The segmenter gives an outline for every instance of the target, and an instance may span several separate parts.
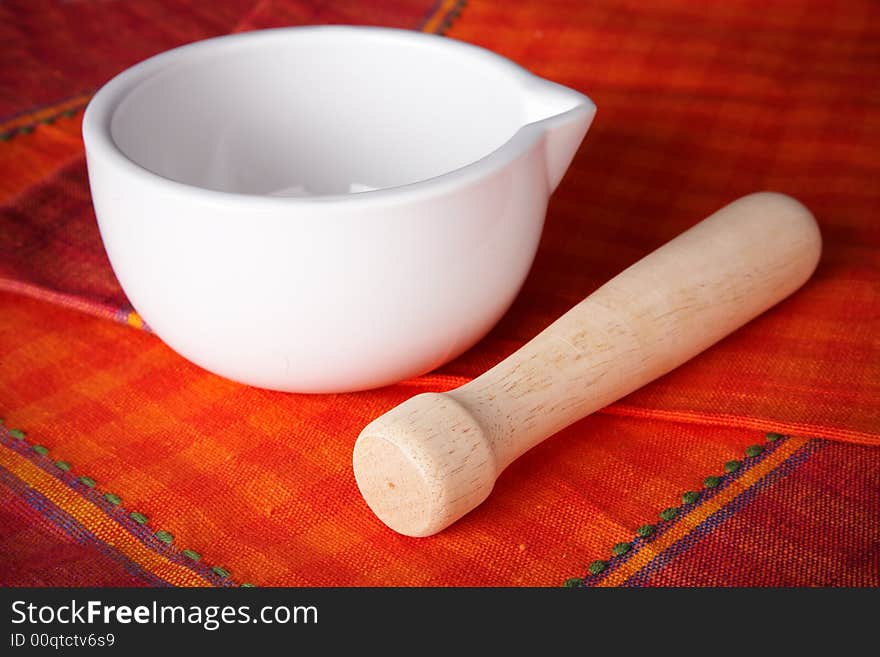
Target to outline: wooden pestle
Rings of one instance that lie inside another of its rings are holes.
[[[684,363],[798,289],[813,273],[821,253],[821,237],[814,217],[800,202],[779,193],[762,192],[740,198],[659,248],[606,283],[512,355],[476,379],[450,392],[418,394],[364,427],[354,447],[353,463],[356,482],[369,507],[391,529],[410,536],[429,536],[452,524],[487,498],[499,473],[521,454],[568,425],[609,404]]]

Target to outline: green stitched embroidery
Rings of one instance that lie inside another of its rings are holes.
[[[184,555],[193,561],[197,562],[201,560],[201,556],[199,553],[189,549],[185,549],[181,551]]]
[[[240,585],[241,588],[255,588],[254,584],[247,582],[245,582],[241,584]],[[572,579],[576,579],[578,578],[574,578]],[[569,580],[565,581],[568,582],[568,581]]]
[[[611,551],[614,556],[620,556],[628,552],[631,547],[629,543],[625,542],[621,542],[616,544],[612,547]]]
[[[593,575],[597,575],[604,571],[606,567],[606,563],[601,560],[595,560],[589,564],[588,568],[589,572]]]
[[[703,487],[707,489],[713,489],[723,484],[724,476],[711,475],[704,478]],[[730,474],[738,473],[743,467],[743,462],[739,460],[730,460],[725,463],[723,467],[725,473]],[[633,544],[622,542],[614,545],[611,549],[611,553],[615,556],[621,556],[633,549]],[[699,491],[686,491],[682,496],[683,503],[687,505],[697,503],[703,494]],[[672,521],[682,510],[677,507],[669,507],[661,511],[659,515],[663,521]],[[656,527],[650,524],[646,524],[637,528],[636,535],[642,539],[646,539],[656,532]],[[606,570],[608,566],[608,562],[597,560],[590,563],[588,567],[590,573],[596,575]],[[748,457],[757,457],[765,453],[765,447],[761,445],[751,445],[746,448],[745,452]],[[775,432],[768,432],[765,436],[768,443],[775,443],[789,438],[788,435]],[[584,586],[585,582],[578,578],[570,578],[562,585],[568,587]]]
[[[35,120],[35,124],[22,125],[2,133],[0,133],[0,141],[8,141],[13,137],[17,135],[27,135],[32,134],[35,130],[36,125],[49,125],[54,123],[59,117],[72,118],[78,114],[81,108],[70,108],[58,114],[48,116]]]
[[[169,545],[173,542],[173,537],[169,532],[162,530],[158,530],[154,534],[159,540]],[[115,506],[121,505],[121,497],[109,492],[103,495],[104,499]],[[183,550],[182,553],[193,561],[198,561],[202,558],[197,552],[190,550]],[[32,446],[32,450],[37,453],[44,456],[49,453],[49,449],[42,445],[37,444]],[[97,484],[94,480],[86,476],[80,476],[79,481],[90,488],[94,488]],[[139,524],[146,524],[147,518],[141,514],[134,512],[131,515],[132,519]],[[54,465],[63,471],[68,471],[72,468],[69,463],[62,461],[56,461]]]
[[[677,507],[670,507],[661,511],[659,515],[661,519],[665,521],[669,521],[675,518],[679,511]]]
[[[570,588],[574,588],[580,586],[582,583],[582,578],[573,577],[572,578],[566,579],[564,583],[563,582],[563,587]],[[240,586],[245,587],[245,583]]]
[[[173,542],[173,535],[168,532],[164,530],[157,530],[154,535],[161,541],[169,545]]]
[[[154,535],[159,540],[168,545],[173,545],[174,538],[172,534],[164,530],[157,530]],[[121,498],[114,493],[106,492],[102,496],[106,501],[114,506],[120,506],[122,502]],[[202,557],[198,552],[190,549],[182,549],[181,553],[193,562],[200,562]],[[146,516],[138,512],[130,512],[129,517],[139,525],[144,525],[149,521]],[[28,435],[20,429],[7,429],[8,435],[18,440],[24,441]],[[44,446],[39,444],[30,445],[31,451],[46,457],[51,451]],[[72,468],[71,463],[61,460],[56,460],[53,465],[63,472],[70,472]],[[90,488],[94,488],[98,485],[95,480],[87,476],[80,476],[77,481]],[[215,566],[211,570],[220,577],[227,578],[231,575],[227,570],[219,566]],[[244,582],[239,587],[250,588],[255,587],[255,584]],[[4,426],[4,420],[0,417],[0,425]]]
[[[653,534],[655,530],[654,525],[646,524],[639,527],[636,532],[639,537],[646,538]]]

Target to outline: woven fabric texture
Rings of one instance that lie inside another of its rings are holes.
[[[880,118],[880,8],[873,2],[756,3],[742,0],[698,8],[692,2],[531,1],[518,3],[394,0],[365,6],[348,2],[135,0],[127,3],[8,2],[0,6],[0,39],[9,45],[0,56],[0,414],[0,585],[562,585],[877,585],[880,568],[880,232],[877,228]],[[384,24],[436,32],[491,48],[537,73],[590,94],[600,108],[594,125],[553,199],[535,265],[516,303],[489,336],[460,358],[432,373],[384,389],[347,395],[294,395],[255,389],[216,377],[183,360],[146,329],[123,295],[106,260],[92,213],[79,131],[82,109],[96,86],[135,61],[180,43],[238,30],[322,22]],[[816,275],[801,291],[686,365],[535,448],[503,473],[490,500],[435,538],[413,539],[391,533],[372,516],[357,492],[350,467],[351,445],[364,424],[415,393],[456,387],[498,362],[614,274],[730,200],[761,188],[787,192],[805,202],[820,222],[826,246]],[[767,442],[767,431],[787,436]]]

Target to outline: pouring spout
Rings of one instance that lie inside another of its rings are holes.
[[[590,98],[570,88],[536,77],[528,85],[526,96],[526,116],[529,124],[534,124],[542,130],[547,179],[550,192],[556,189],[563,177],[588,130],[596,112],[596,106]]]

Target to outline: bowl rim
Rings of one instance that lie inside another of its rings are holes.
[[[587,95],[535,75],[511,60],[482,47],[439,35],[397,28],[343,25],[319,25],[276,28],[224,35],[194,42],[162,52],[123,70],[99,89],[86,107],[81,128],[87,155],[102,157],[121,172],[166,193],[183,194],[203,201],[255,205],[269,209],[329,203],[364,204],[410,201],[440,195],[488,176],[528,151],[549,129],[570,119],[576,113],[595,113],[595,104]],[[211,189],[175,180],[147,169],[128,157],[116,143],[110,130],[116,109],[140,85],[183,57],[219,50],[246,41],[268,41],[307,33],[362,38],[369,36],[412,43],[418,47],[427,45],[459,51],[491,63],[504,75],[512,77],[526,95],[530,88],[551,86],[571,99],[575,104],[565,112],[523,124],[507,141],[481,157],[460,167],[418,181],[361,192],[291,197],[281,197]]]

